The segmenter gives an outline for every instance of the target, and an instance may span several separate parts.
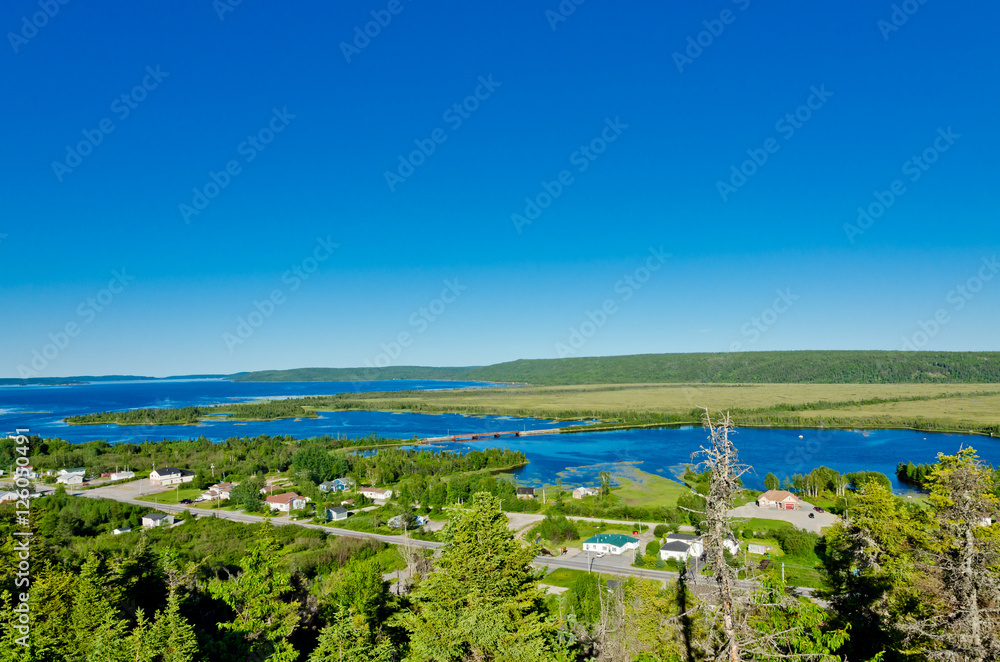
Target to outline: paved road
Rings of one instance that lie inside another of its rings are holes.
[[[633,576],[664,581],[677,581],[678,573],[629,566],[622,562],[624,557],[632,558],[629,553],[619,557],[609,556],[591,561],[584,553],[569,557],[537,556],[533,562],[540,566],[547,566],[551,569],[560,568],[602,572],[608,574]],[[105,498],[175,514],[189,513],[196,517],[216,517],[246,523],[261,523],[265,521],[264,517],[236,511],[192,509],[182,505],[153,504],[126,496],[115,485],[104,488],[76,492],[71,495],[89,498]],[[439,549],[444,543],[414,539],[405,540],[402,536],[395,536],[355,531],[297,521],[290,521],[287,516],[270,518],[270,522],[275,525],[291,524],[323,531],[335,535],[358,538],[367,538],[394,545],[410,544],[424,549]],[[796,588],[797,593],[811,597],[814,589]],[[699,576],[698,582],[711,585],[711,579]],[[751,587],[753,582],[739,582],[740,586]]]
[[[101,489],[77,492],[72,495],[88,498],[107,498],[126,503],[151,508],[173,514],[189,513],[196,517],[216,517],[246,523],[263,523],[266,517],[236,511],[218,510],[200,510],[181,505],[155,504],[115,494],[103,494]],[[442,543],[411,538],[407,541],[401,536],[396,536],[367,533],[297,521],[290,521],[287,516],[269,518],[272,525],[280,525],[291,524],[324,531],[331,534],[349,537],[374,539],[388,544],[401,545],[409,543],[413,546],[430,549],[441,548]]]

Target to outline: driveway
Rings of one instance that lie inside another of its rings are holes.
[[[735,518],[754,518],[778,520],[792,523],[795,527],[819,534],[823,528],[831,526],[840,520],[840,518],[828,512],[821,513],[813,511],[813,505],[801,500],[802,508],[799,510],[781,510],[774,508],[766,508],[757,506],[755,502],[750,502],[745,505],[729,510],[726,515]],[[814,514],[813,518],[808,517],[810,513]]]

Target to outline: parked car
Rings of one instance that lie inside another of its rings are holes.
[[[822,513],[826,511],[823,508],[816,506],[814,507],[814,511]]]
[[[815,513],[809,513],[808,517],[811,518],[815,518]]]
[[[179,502],[182,504],[191,504],[193,500],[189,499],[184,499]]]

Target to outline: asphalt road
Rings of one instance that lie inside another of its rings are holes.
[[[568,558],[548,556],[535,556],[534,563],[540,566],[547,566],[551,569],[560,568],[602,572],[608,574],[633,576],[661,581],[677,581],[678,573],[629,566],[619,563],[608,563],[615,557],[594,558],[593,562],[585,555],[579,554]],[[149,508],[172,514],[182,514],[186,512],[196,517],[216,517],[244,523],[261,523],[265,521],[264,517],[236,511],[191,509],[184,506],[163,504],[153,504],[128,497],[110,487],[76,492],[71,495],[87,498],[105,498]],[[362,532],[291,520],[286,516],[269,518],[272,525],[294,525],[321,530],[330,534],[348,537],[373,539],[387,544],[398,545],[408,544],[425,549],[439,549],[444,543],[414,539],[407,540],[402,537]],[[812,597],[813,589],[799,587],[794,590],[803,596]],[[713,585],[712,579],[702,576],[697,579],[702,584]],[[755,583],[743,581],[737,584],[744,587],[751,587]]]

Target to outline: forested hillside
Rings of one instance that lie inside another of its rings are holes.
[[[521,360],[474,368],[440,368],[403,366],[349,369],[315,368],[244,373],[233,377],[234,381],[339,381],[394,379],[434,379],[516,383],[540,385],[657,383],[981,383],[1000,382],[1000,352],[819,351],[653,354],[622,356]]]

